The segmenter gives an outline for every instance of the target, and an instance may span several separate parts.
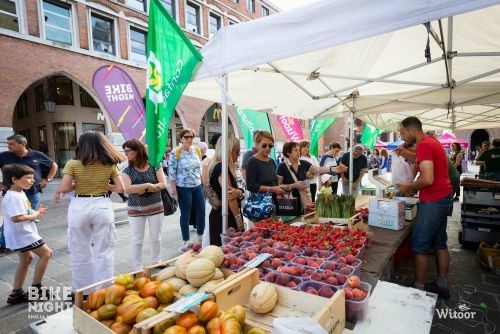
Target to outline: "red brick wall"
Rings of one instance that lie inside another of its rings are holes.
[[[128,50],[127,28],[127,23],[125,19],[123,18],[119,18],[118,21],[120,46],[121,58],[127,60],[129,59]]]
[[[33,36],[40,37],[39,20],[37,4],[37,0],[26,0],[26,11],[27,15],[28,33]]]
[[[86,7],[83,3],[77,2],[77,18],[79,29],[79,36],[80,48],[88,50],[89,48],[88,34],[87,17],[87,12]]]

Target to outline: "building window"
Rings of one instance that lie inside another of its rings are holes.
[[[269,16],[270,14],[270,12],[268,8],[263,6],[262,7],[262,17]]]
[[[92,13],[91,16],[92,36],[93,46],[93,50],[95,51],[113,55],[115,55],[115,43],[114,20]]]
[[[125,4],[139,11],[146,12],[146,0],[127,0]]]
[[[82,133],[83,133],[91,131],[97,131],[103,133],[101,134],[105,134],[105,126],[104,124],[88,123],[82,123]]]
[[[17,132],[19,134],[25,137],[27,141],[27,147],[32,147],[31,137],[30,133],[30,129],[25,129],[27,130],[21,130]]]
[[[240,2],[239,0],[233,0],[231,1],[237,4],[241,3]]]
[[[38,150],[46,154],[48,153],[48,149],[47,132],[47,128],[46,126],[42,126],[37,128],[38,136],[38,141],[39,147],[38,145]]]
[[[188,2],[187,5],[187,18],[186,27],[188,32],[194,33],[199,35],[201,34],[200,13],[200,7]]]
[[[40,85],[35,88],[35,104],[36,112],[38,113],[42,111],[44,109],[43,104],[44,99],[43,90],[43,85]]]
[[[0,0],[0,28],[3,28],[19,32],[19,21],[17,8],[17,4],[15,0]]]
[[[213,37],[220,28],[221,26],[221,19],[220,17],[216,15],[211,13],[209,17],[209,36],[210,38]]]
[[[74,105],[72,85],[71,79],[61,76],[57,76],[49,79],[49,87],[50,95],[53,101],[58,105]]]
[[[81,107],[84,107],[95,108],[99,109],[99,107],[95,100],[92,97],[84,88],[80,87],[79,86],[80,102]]]
[[[131,54],[131,59],[138,62],[146,63],[147,36],[146,32],[136,28],[130,26]]]
[[[255,13],[255,0],[247,0],[247,10],[250,12]]]
[[[174,20],[176,20],[176,4],[175,0],[161,0],[161,2],[167,10]]]
[[[76,129],[76,123],[72,122],[58,122],[52,124],[54,145],[56,163],[58,164],[60,172],[64,167],[68,160],[72,159],[75,155],[74,151],[76,147],[77,142]]]
[[[48,40],[65,44],[72,45],[72,34],[71,11],[71,7],[66,5],[62,5],[51,2],[43,1],[43,10],[45,37]]]
[[[26,96],[26,93],[23,93],[17,102],[15,107],[15,111],[17,116],[17,119],[21,119],[27,117],[28,117],[27,94]]]
[[[229,21],[229,25],[233,25],[237,24],[237,22],[230,20]]]

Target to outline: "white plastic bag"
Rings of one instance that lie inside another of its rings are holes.
[[[393,152],[391,154],[392,158],[392,162],[391,166],[392,166],[391,176],[392,182],[395,186],[400,183],[409,183],[413,182],[414,178],[412,170],[410,165],[405,161],[404,157],[400,156]]]
[[[273,328],[270,334],[328,334],[328,332],[323,328],[314,320],[310,318],[302,318],[288,317],[286,318],[275,318],[273,322]]]

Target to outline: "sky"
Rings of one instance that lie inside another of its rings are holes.
[[[316,0],[268,0],[283,10],[285,10],[305,5],[314,1]]]

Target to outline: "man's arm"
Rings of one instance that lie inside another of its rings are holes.
[[[399,184],[400,188],[400,192],[406,195],[412,195],[418,192],[422,188],[430,186],[434,183],[434,166],[433,161],[429,160],[424,160],[419,163],[419,167],[420,173],[419,177],[412,183],[404,184]]]

